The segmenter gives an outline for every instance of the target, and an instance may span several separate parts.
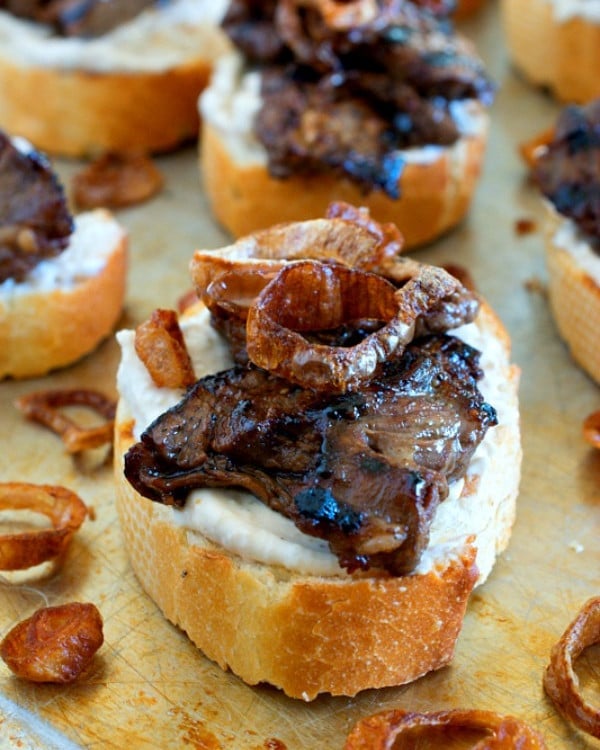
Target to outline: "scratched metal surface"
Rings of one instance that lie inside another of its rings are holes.
[[[579,607],[589,596],[598,594],[600,497],[600,457],[579,438],[582,418],[600,406],[600,390],[572,364],[552,325],[544,295],[528,289],[528,282],[546,278],[540,232],[518,237],[514,221],[541,216],[537,198],[524,180],[516,146],[552,122],[558,106],[515,76],[506,60],[495,5],[462,28],[474,38],[501,88],[494,110],[490,143],[483,178],[469,220],[453,234],[418,254],[427,261],[459,263],[470,268],[479,287],[502,316],[513,338],[514,360],[522,366],[521,402],[524,461],[518,516],[510,547],[470,603],[453,665],[403,688],[367,692],[353,699],[322,698],[310,704],[291,700],[268,688],[249,688],[202,657],[181,632],[167,623],[140,588],[127,562],[114,509],[110,466],[80,466],[63,453],[59,439],[22,419],[12,404],[17,396],[38,388],[93,386],[113,395],[118,352],[112,339],[74,367],[40,380],[0,383],[0,481],[24,480],[62,484],[78,492],[95,510],[96,520],[85,522],[59,572],[17,584],[0,579],[0,634],[43,604],[74,600],[95,601],[105,618],[105,643],[85,680],[69,687],[30,685],[17,680],[0,662],[0,748],[155,748],[170,747],[310,750],[342,747],[344,737],[357,718],[381,709],[399,706],[418,710],[473,706],[516,714],[541,730],[550,748],[591,748],[599,745],[572,730],[556,714],[542,693],[541,679],[550,648]],[[194,247],[219,247],[227,238],[211,220],[198,181],[194,148],[157,160],[166,177],[166,187],[159,199],[119,214],[131,234],[131,269],[124,325],[139,323],[155,306],[171,306],[188,285],[187,264]],[[588,687],[595,681],[593,664],[582,664],[582,678]],[[61,163],[58,167],[66,183],[78,165]]]

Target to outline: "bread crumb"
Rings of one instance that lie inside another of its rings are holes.
[[[568,547],[572,550],[577,553],[580,553],[584,551],[584,546],[580,543],[575,540],[573,540],[569,543]]]

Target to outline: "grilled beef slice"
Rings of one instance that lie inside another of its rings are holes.
[[[21,282],[30,270],[42,260],[59,254],[67,245],[73,229],[72,218],[67,208],[63,190],[46,158],[34,150],[23,153],[16,148],[6,134],[0,132],[0,283],[10,278]]]
[[[537,160],[533,170],[533,177],[543,193],[554,205],[559,213],[572,219],[585,234],[594,242],[596,247],[600,249],[600,98],[586,106],[569,105],[563,110],[558,120],[553,140],[548,146],[547,151]]]
[[[155,501],[182,507],[191,489],[202,487],[243,488],[293,521],[302,532],[325,539],[342,566],[350,571],[380,566],[396,576],[413,570],[428,540],[430,524],[438,504],[448,496],[448,483],[462,476],[473,453],[489,426],[496,424],[495,410],[484,401],[477,388],[479,353],[455,337],[433,334],[409,345],[402,356],[386,364],[383,374],[358,391],[335,396],[300,388],[249,364],[198,380],[182,401],[152,423],[125,456],[125,476],[138,492]]]
[[[222,25],[250,62],[262,70],[262,104],[255,123],[255,133],[267,151],[269,172],[277,178],[326,172],[343,175],[360,184],[366,192],[377,188],[398,199],[398,186],[403,164],[399,150],[427,144],[449,146],[461,136],[449,109],[451,100],[480,99],[485,105],[492,102],[494,89],[472,47],[454,33],[447,17],[451,3],[416,3],[393,0],[381,0],[373,20],[350,30],[335,28],[313,6],[294,0],[260,3],[255,0],[234,0]]]
[[[157,4],[157,0],[0,0],[0,7],[15,15],[52,26],[56,33],[62,36],[95,37],[106,33],[135,17],[147,7]]]

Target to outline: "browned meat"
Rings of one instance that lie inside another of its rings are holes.
[[[260,5],[254,0],[234,0],[223,24],[226,30],[252,63],[262,66],[262,104],[254,130],[268,152],[270,174],[282,178],[298,173],[313,174],[325,171],[342,174],[370,189],[380,189],[398,198],[398,183],[403,164],[396,150],[426,144],[451,145],[460,135],[449,109],[450,101],[474,97],[489,105],[495,91],[471,45],[455,35],[446,15],[452,11],[451,3],[415,3],[404,0],[380,0],[375,18],[347,28],[335,14],[343,15],[344,2],[327,15],[317,0],[281,0]]]
[[[133,18],[146,8],[161,0],[0,0],[0,7],[7,10],[15,15],[51,25],[58,34],[66,36],[95,37],[104,34]]]
[[[293,521],[304,533],[327,539],[331,549],[349,571],[373,566],[387,569],[392,575],[412,571],[427,543],[430,524],[438,504],[447,497],[449,482],[463,475],[472,454],[496,416],[477,389],[479,353],[453,337],[436,334],[409,345],[402,357],[388,363],[382,374],[359,391],[333,396],[298,387],[253,366],[239,367],[199,380],[181,402],[156,420],[125,456],[125,475],[137,491],[155,501],[182,506],[191,489],[199,487],[244,488]]]
[[[586,106],[571,105],[565,108],[560,115],[553,138],[549,143],[545,152],[536,160],[532,171],[533,177],[543,193],[554,205],[558,212],[574,220],[581,230],[598,243],[600,242],[600,98]]]
[[[55,176],[49,163],[41,154],[33,150],[25,154],[16,149],[8,137],[0,131],[0,283],[10,278],[21,282],[28,272],[43,259],[58,255],[67,245],[73,228],[72,219],[67,208],[63,190]]]

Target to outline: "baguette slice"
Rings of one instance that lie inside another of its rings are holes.
[[[91,351],[111,332],[120,316],[125,295],[127,264],[127,237],[125,232],[106,210],[99,210],[78,215],[75,220],[75,229],[67,249],[58,257],[45,261],[33,271],[25,282],[17,283],[10,280],[0,286],[0,377],[24,378],[44,375],[51,370],[70,364]]]
[[[586,103],[600,95],[600,23],[576,15],[563,21],[557,18],[552,3],[547,0],[502,0],[503,23],[509,52],[513,62],[531,83],[548,88],[560,102]]]
[[[197,136],[199,122],[196,102],[210,75],[214,60],[229,44],[216,24],[181,20],[161,26],[159,9],[141,14],[148,19],[152,13],[158,19],[145,24],[138,18],[104,38],[88,40],[47,37],[36,25],[0,10],[0,126],[7,131],[25,137],[39,149],[54,155],[85,157],[105,151],[163,152]],[[173,0],[173,5],[190,4],[196,0]],[[220,21],[218,13],[211,11],[209,15]],[[213,6],[217,10],[223,3],[219,0]]]
[[[600,349],[598,345],[600,326],[600,259],[583,236],[578,235],[570,220],[560,215],[550,203],[546,203],[547,219],[544,226],[546,261],[548,272],[548,287],[550,307],[560,335],[569,347],[572,358],[600,385]],[[590,263],[595,265],[595,275],[591,270]]]
[[[429,546],[414,574],[396,577],[374,573],[349,574],[341,570],[329,575],[303,572],[243,555],[209,539],[197,529],[189,531],[178,520],[178,511],[140,496],[123,477],[123,456],[145,425],[136,425],[126,398],[120,398],[115,431],[115,474],[118,513],[131,563],[142,586],[171,622],[181,628],[206,656],[252,685],[265,682],[276,686],[292,697],[311,700],[321,693],[351,696],[365,689],[404,684],[451,662],[471,590],[487,578],[497,556],[507,545],[514,518],[521,457],[517,396],[519,369],[509,364],[509,337],[496,316],[484,304],[476,322],[478,332],[491,347],[485,360],[494,372],[494,396],[503,402],[500,424],[489,431],[455,500],[442,503],[435,518]],[[206,342],[206,334],[192,328],[185,335]],[[184,327],[188,316],[199,314],[200,306],[185,312],[181,322]],[[132,380],[139,394],[142,379],[137,371]],[[208,355],[204,348],[202,362],[207,365]],[[119,378],[127,377],[121,366]]]

